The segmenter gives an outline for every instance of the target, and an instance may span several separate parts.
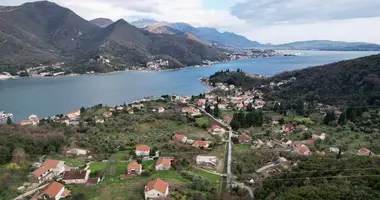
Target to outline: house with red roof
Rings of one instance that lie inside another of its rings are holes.
[[[63,182],[66,184],[84,184],[88,181],[89,177],[91,171],[89,170],[73,170],[71,171],[65,171],[63,176],[62,181]]]
[[[196,103],[197,103],[197,105],[201,106],[205,105],[206,101],[206,99],[198,99]]]
[[[128,174],[135,174],[140,175],[142,171],[142,165],[136,162],[133,162],[129,164],[128,167]]]
[[[317,132],[312,135],[312,139],[317,140],[318,139],[322,140],[322,141],[326,139],[326,134],[321,132]]]
[[[215,134],[224,134],[225,130],[225,129],[216,124],[215,124],[211,127],[214,135]]]
[[[283,132],[288,134],[292,133],[295,129],[295,127],[290,123],[286,123],[288,124],[284,124],[282,127],[282,130]]]
[[[57,176],[61,174],[65,171],[64,165],[64,161],[56,160],[46,160],[41,167],[32,172],[32,182],[41,183],[52,180],[55,176]]]
[[[22,126],[32,125],[35,123],[31,120],[22,120],[22,122],[21,120],[19,124]]]
[[[187,139],[188,138],[184,135],[179,134],[175,134],[172,138],[173,141],[178,141],[179,142],[186,143]]]
[[[135,152],[137,156],[149,156],[150,152],[150,147],[146,145],[138,145],[137,147],[136,145],[136,150]]]
[[[156,163],[155,168],[157,170],[169,170],[171,166],[171,163],[172,159],[166,158],[159,158]]]
[[[311,154],[311,152],[309,148],[305,145],[300,143],[295,143],[294,147],[294,151],[298,154],[301,155],[306,155],[306,156]]]
[[[360,150],[359,149],[357,154],[361,156],[368,156],[372,154],[372,152],[368,149],[364,147],[362,148]]]
[[[200,148],[202,147],[206,149],[207,148],[209,147],[209,143],[206,141],[196,140],[192,145],[192,146]]]
[[[230,123],[232,119],[230,116],[224,116],[224,120],[228,123]]]
[[[240,136],[239,134],[238,140],[239,138],[239,143],[242,144],[251,144],[251,137],[246,134],[241,134]]]
[[[148,200],[158,198],[165,197],[169,195],[169,184],[165,181],[161,179],[157,178],[157,179],[149,181],[144,190],[145,194],[145,200]]]
[[[104,112],[103,115],[104,118],[108,118],[112,116],[112,112]]]
[[[31,199],[32,200],[40,200],[45,199],[43,200],[49,199],[53,199],[58,200],[62,198],[65,198],[71,194],[71,191],[66,189],[65,189],[64,185],[63,185],[60,183],[54,181],[42,189],[37,192]]]

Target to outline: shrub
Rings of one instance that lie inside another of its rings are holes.
[[[146,170],[142,172],[141,175],[141,176],[148,177],[152,175],[152,173],[148,170]]]

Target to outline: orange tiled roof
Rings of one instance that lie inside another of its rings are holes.
[[[44,164],[39,168],[32,172],[32,174],[36,176],[37,177],[43,174],[49,170],[49,169],[56,168],[60,161],[61,160],[46,160]]]
[[[146,145],[140,145],[136,146],[136,151],[150,151],[150,147]]]
[[[156,163],[156,166],[158,166],[162,164],[162,165],[170,167],[171,165],[171,159],[163,158],[159,158]]]
[[[173,140],[181,140],[179,141],[184,140],[182,139],[186,136],[179,134],[177,134],[173,136],[172,139]]]
[[[168,188],[169,186],[170,185],[166,182],[158,178],[154,180],[148,182],[147,186],[145,188],[145,192],[147,192],[153,190],[153,189],[158,191],[164,194]]]
[[[128,165],[128,170],[135,169],[140,169],[141,168],[141,164],[140,164],[136,162],[133,162]]]
[[[208,143],[209,142],[205,141],[198,140],[194,142],[194,145],[206,147],[208,144]]]

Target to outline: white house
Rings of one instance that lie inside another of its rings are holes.
[[[326,139],[326,135],[327,134],[318,132],[312,135],[312,139],[315,140],[319,139],[323,141],[324,140]]]
[[[80,117],[81,113],[80,110],[76,110],[76,111],[69,112],[67,113],[67,117],[71,120],[78,119],[76,118]]]
[[[199,165],[211,165],[216,166],[218,161],[218,160],[216,156],[204,156],[198,155],[196,158],[196,164]]]
[[[137,147],[136,145],[136,150],[135,152],[137,156],[149,156],[150,152],[150,147],[146,145],[138,145]]]
[[[334,153],[339,153],[339,148],[334,147],[330,147],[329,150],[329,152]]]
[[[166,110],[162,107],[159,107],[158,109],[158,113],[162,113]]]
[[[165,158],[159,158],[156,163],[155,168],[157,170],[169,170],[171,166],[171,159]]]
[[[69,154],[76,155],[78,156],[79,155],[85,155],[87,154],[87,150],[83,149],[75,148],[73,148],[69,150],[65,153]]]
[[[54,182],[51,183],[44,188],[38,191],[31,199],[31,200],[46,199],[53,199],[58,200],[62,198],[65,198],[70,195],[71,191],[66,189],[65,188],[63,184],[54,181]]]
[[[162,197],[165,197],[169,195],[169,184],[166,182],[158,178],[157,179],[149,181],[147,185],[145,187],[145,200],[149,200]]]
[[[64,161],[56,160],[46,160],[44,164],[39,168],[32,172],[33,180],[34,182],[41,183],[52,180],[55,176],[57,176],[61,174],[65,171],[64,166]]]

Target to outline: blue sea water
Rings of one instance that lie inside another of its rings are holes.
[[[78,109],[83,106],[86,107],[101,103],[107,105],[115,105],[140,99],[149,96],[159,96],[165,94],[178,94],[187,95],[198,94],[206,91],[206,87],[201,84],[199,79],[210,75],[217,71],[228,69],[235,69],[239,68],[248,73],[260,74],[268,76],[272,76],[280,72],[303,68],[318,65],[380,53],[378,52],[346,52],[324,51],[296,51],[301,53],[301,56],[291,57],[276,57],[241,60],[225,63],[216,64],[210,67],[196,68],[192,68],[181,70],[157,72],[122,72],[100,75],[50,78],[30,78],[0,81],[0,111],[11,112],[14,114],[14,121],[19,121],[26,118],[30,115],[35,114],[41,117],[45,117]]]

